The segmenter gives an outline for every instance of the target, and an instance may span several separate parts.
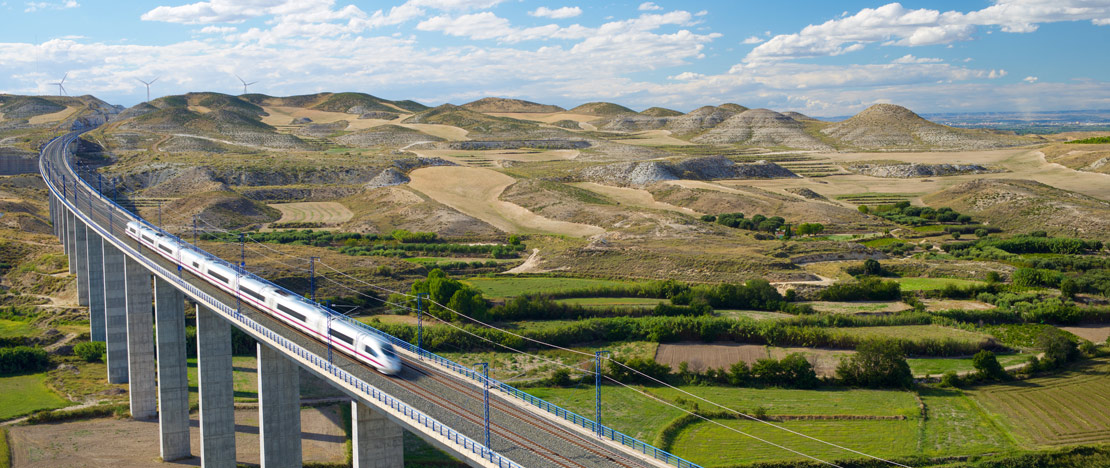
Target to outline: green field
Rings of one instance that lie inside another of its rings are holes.
[[[605,425],[641,440],[651,442],[660,429],[679,416],[683,414],[679,409],[672,408],[655,401],[626,388],[605,385],[602,389],[602,421]],[[539,388],[527,389],[530,393],[590,419],[594,419],[595,409],[595,388],[591,385],[577,388]]]
[[[1075,365],[1071,370],[1057,376],[1030,379],[1024,381],[979,387],[968,393],[984,408],[993,414],[1001,426],[1005,427],[1029,445],[1038,446],[1051,446],[1096,443],[1104,443],[1110,440],[1110,358],[1099,358],[1094,360]]]
[[[235,402],[253,402],[258,400],[257,392],[258,386],[256,368],[256,358],[251,356],[232,356],[233,372],[233,385]],[[198,387],[197,372],[197,358],[189,358],[187,366],[188,380],[191,394],[190,399],[192,403],[196,402],[198,397],[196,393]]]
[[[473,277],[463,281],[482,291],[487,297],[500,298],[509,298],[531,293],[553,292],[563,290],[607,286],[627,286],[635,283],[623,281],[580,278],[542,277],[513,277],[505,278]]]
[[[899,282],[903,291],[922,291],[943,289],[949,285],[954,285],[960,287],[975,285],[981,285],[986,284],[980,281],[949,278],[896,278],[895,281]]]
[[[1013,448],[1013,439],[992,420],[974,400],[958,390],[929,389],[921,389],[919,395],[925,405],[928,416],[924,422],[924,433],[920,443],[923,453],[930,455],[979,453]]]
[[[0,421],[32,413],[36,411],[61,408],[72,404],[56,394],[45,385],[46,374],[31,374],[7,377],[0,377]]]
[[[12,320],[0,319],[0,338],[4,338],[20,336],[32,336],[37,335],[39,330],[32,326],[29,322]]]
[[[916,414],[918,410],[912,392],[897,390],[880,390],[835,388],[816,390],[807,390],[713,386],[682,386],[682,390],[738,411],[751,411],[757,407],[763,407],[768,415],[831,415],[910,416]],[[714,406],[669,388],[650,388],[649,393],[671,401],[685,400],[692,403],[698,402],[700,407],[707,410],[720,410]]]
[[[974,367],[971,358],[911,358],[907,360],[914,375],[919,376],[931,375],[934,376],[939,376],[949,371],[964,372],[974,371]],[[997,355],[998,362],[1004,367],[1020,364],[1027,362],[1031,355],[1026,354]]]
[[[916,451],[917,446],[918,420],[817,420],[813,421],[783,421],[777,425],[829,442],[881,457],[903,456]],[[672,452],[708,468],[719,467],[730,467],[745,463],[797,460],[804,458],[713,423],[701,422],[687,427],[676,438]],[[715,420],[719,424],[825,460],[838,460],[860,458],[855,454],[807,439],[758,422],[735,420]]]
[[[636,307],[649,308],[666,301],[665,299],[645,298],[616,298],[594,297],[592,298],[578,298],[564,299],[557,301],[565,304],[599,308],[608,307]]]
[[[886,237],[882,238],[874,239],[863,241],[860,243],[868,247],[877,248],[891,245],[896,244],[906,244],[906,240],[890,237]]]

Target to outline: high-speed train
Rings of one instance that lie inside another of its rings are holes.
[[[287,291],[266,284],[248,276],[238,275],[236,270],[218,261],[212,260],[192,248],[135,221],[130,221],[126,227],[126,233],[141,244],[201,278],[295,328],[325,343],[330,342],[335,349],[368,364],[384,374],[395,375],[400,372],[402,364],[392,345],[378,336],[344,321],[332,320],[329,328],[327,312],[321,307]]]

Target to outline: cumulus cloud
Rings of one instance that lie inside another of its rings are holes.
[[[1024,83],[1025,82],[1032,84],[1032,83],[1036,83],[1038,81],[1038,77],[1034,76],[1028,76],[1023,79]]]
[[[653,2],[644,2],[639,5],[638,10],[641,11],[656,11],[664,9]]]
[[[764,39],[757,36],[751,36],[742,41],[742,44],[758,44],[764,42]]]
[[[24,12],[35,12],[41,10],[57,10],[77,8],[81,6],[76,0],[67,0],[59,2],[26,2]]]
[[[698,79],[706,77],[704,75],[699,73],[689,72],[684,72],[677,75],[669,76],[668,79],[672,80],[685,81]]]
[[[1096,25],[1110,25],[1110,1],[1102,0],[995,0],[993,5],[983,9],[969,12],[941,11],[924,8],[918,9],[907,9],[899,3],[891,3],[875,8],[865,8],[856,13],[803,28],[800,32],[776,36],[752,50],[745,61],[762,61],[838,55],[863,48],[866,44],[879,43],[883,45],[916,46],[945,44],[972,39],[978,28],[984,26],[998,26],[1003,32],[1024,33],[1035,31],[1040,23],[1071,21],[1090,21]]]
[[[545,17],[555,19],[562,19],[575,17],[581,15],[582,11],[580,7],[574,6],[576,7],[561,7],[556,9],[552,9],[545,7],[540,7],[528,13],[530,16],[539,17]]]
[[[895,60],[891,63],[902,64],[908,64],[931,63],[940,63],[944,61],[939,58],[916,57],[910,54],[908,54]]]

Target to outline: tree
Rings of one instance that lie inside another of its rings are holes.
[[[974,235],[975,234],[977,238],[984,238],[988,236],[988,230],[984,228],[979,228],[974,231]]]
[[[874,259],[866,259],[863,265],[865,274],[874,276],[878,276],[882,274],[882,267],[878,260]]]
[[[76,345],[73,350],[76,355],[87,362],[95,362],[101,360],[106,351],[106,344],[103,342],[83,342]]]
[[[999,272],[995,271],[991,271],[986,274],[986,279],[988,283],[997,283],[1001,282],[1001,276]]]
[[[967,215],[959,215],[956,220],[959,223],[963,224],[967,224],[971,222],[972,220],[971,216]]]
[[[869,214],[870,210],[868,206],[866,205],[861,205],[858,207],[858,211],[863,214]]]
[[[1047,368],[1051,368],[1059,366],[1077,357],[1078,353],[1078,348],[1076,343],[1069,339],[1066,333],[1053,327],[1043,329],[1038,335],[1037,340],[1038,346],[1044,350],[1044,357],[1041,363]]]
[[[797,227],[797,233],[800,235],[814,235],[819,233],[824,230],[824,226],[819,223],[803,223]]]
[[[1061,296],[1069,299],[1073,298],[1079,292],[1079,288],[1078,284],[1075,280],[1071,278],[1067,278],[1060,283]]]
[[[960,378],[957,372],[953,370],[948,370],[942,377],[940,383],[941,387],[960,387],[962,383]]]
[[[898,387],[909,388],[913,383],[913,378],[907,361],[904,352],[898,344],[892,341],[880,340],[869,340],[860,344],[857,348],[857,353],[847,358],[842,359],[836,370],[837,376],[845,385],[875,388],[890,387]]]
[[[988,350],[980,350],[973,358],[973,366],[983,378],[990,378],[1002,380],[1008,377],[1007,373],[999,363],[994,353]]]
[[[739,361],[728,368],[728,380],[731,385],[736,386],[740,386],[746,384],[751,379],[752,375],[751,371],[747,363],[743,361]]]
[[[957,231],[955,231],[951,233],[952,238],[955,240],[959,240],[961,236],[961,234]]]

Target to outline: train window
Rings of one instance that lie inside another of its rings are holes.
[[[142,239],[150,243],[154,243],[153,239],[143,234]]]
[[[219,274],[214,271],[210,270],[208,273],[213,277],[225,283],[231,284],[228,278],[226,278]]]
[[[281,297],[289,297],[289,294],[286,292],[282,290],[278,289],[279,290],[275,290],[274,293]]]
[[[349,344],[353,344],[354,343],[353,339],[333,329],[329,330],[329,332],[332,336],[340,340]]]
[[[243,292],[256,299],[260,301],[264,301],[265,297],[255,291],[240,285],[239,289]]]
[[[393,349],[392,345],[388,343],[385,343],[381,346],[383,354],[387,357],[395,357],[394,349]]]
[[[368,346],[364,346],[364,350],[368,353],[373,357],[377,358],[379,357],[375,350],[372,347]]]
[[[295,311],[279,303],[277,305],[277,309],[282,312],[291,316],[302,322],[306,322],[306,316]]]
[[[157,246],[162,250],[168,253],[172,253],[172,249],[164,245],[160,244]]]
[[[194,267],[199,269],[200,268],[200,264],[199,263],[194,261],[192,264]]]

